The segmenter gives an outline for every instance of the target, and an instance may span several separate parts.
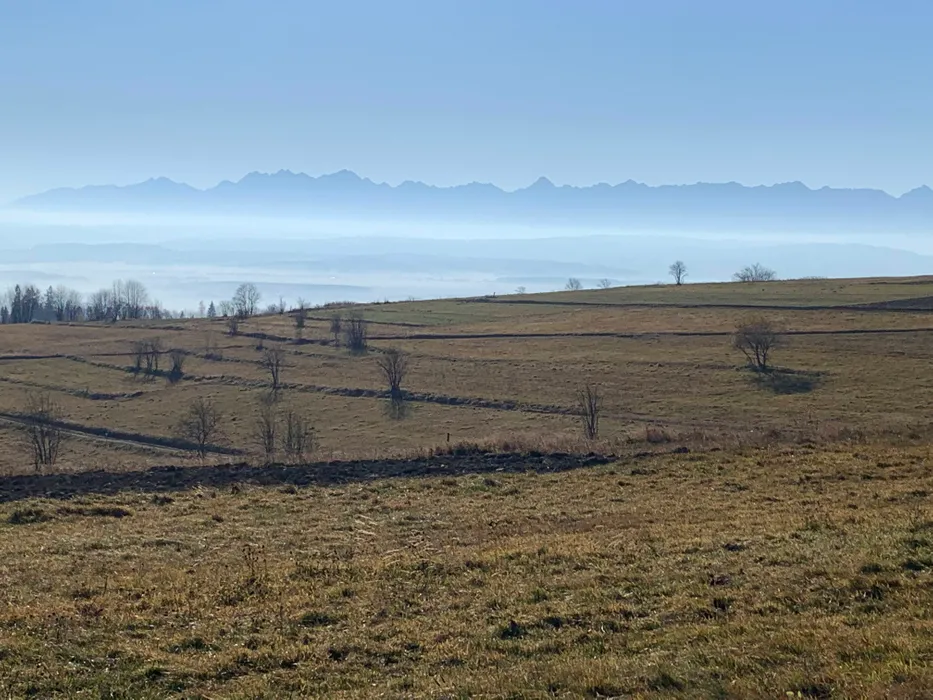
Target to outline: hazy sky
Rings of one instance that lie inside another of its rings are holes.
[[[514,189],[544,174],[559,184],[634,179],[654,184],[736,180],[748,184],[801,180],[812,186],[870,186],[898,193],[933,179],[933,3],[928,0],[702,0],[215,0],[0,0],[0,201],[55,186],[114,182],[123,184],[162,174],[201,187],[254,170],[290,169],[315,174],[348,168],[382,182],[416,179],[444,185],[480,179]]]

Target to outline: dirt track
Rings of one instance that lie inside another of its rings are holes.
[[[504,472],[557,472],[609,463],[615,458],[597,455],[543,454],[492,454],[478,453],[403,460],[377,460],[315,463],[297,466],[278,465],[262,467],[239,463],[217,466],[189,467],[167,466],[132,472],[93,471],[73,473],[22,475],[0,477],[0,502],[12,502],[30,498],[65,499],[88,494],[114,495],[123,492],[161,493],[187,490],[198,487],[227,488],[243,484],[264,485],[322,486],[387,478],[429,477]]]

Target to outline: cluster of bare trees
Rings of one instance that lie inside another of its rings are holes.
[[[28,323],[34,321],[76,322],[83,319],[85,314],[81,296],[78,292],[63,286],[49,287],[43,295],[39,289],[32,284],[18,285],[8,290],[0,305],[0,323]]]
[[[159,302],[151,302],[148,292],[143,284],[134,280],[116,280],[111,287],[98,290],[90,295],[86,307],[86,320],[93,321],[105,321],[136,320],[148,318],[164,318],[164,312]]]
[[[152,339],[133,342],[131,347],[132,371],[137,375],[141,373],[149,377],[158,373],[160,368],[160,361],[163,350],[162,342],[160,338],[152,338]]]
[[[262,403],[254,421],[253,440],[264,456],[267,463],[273,462],[278,451],[282,451],[290,462],[302,462],[307,454],[312,453],[314,446],[314,430],[305,416],[291,409],[285,411],[281,415],[275,403]]]
[[[223,315],[234,315],[242,319],[248,318],[257,314],[259,310],[259,303],[261,299],[261,295],[257,287],[251,283],[244,283],[238,286],[230,303],[232,313]]]
[[[777,279],[775,271],[758,263],[754,263],[741,269],[733,275],[733,280],[737,282],[762,282],[773,281]]]
[[[335,342],[343,329],[344,343],[351,353],[359,354],[365,352],[368,347],[368,324],[360,315],[352,315],[343,321],[337,316],[332,317],[331,322],[331,330],[335,336]]]
[[[151,378],[162,373],[160,366],[162,356],[167,354],[171,363],[171,367],[166,374],[167,378],[174,383],[180,381],[184,375],[184,367],[188,354],[182,349],[173,349],[166,351],[160,338],[156,337],[147,340],[135,341],[131,344],[130,357],[132,362],[131,370],[135,376],[143,375],[147,378]]]
[[[34,321],[53,322],[110,321],[171,318],[176,315],[164,309],[158,301],[151,300],[144,284],[134,280],[117,280],[109,287],[101,289],[89,295],[85,303],[80,292],[64,286],[50,287],[43,293],[34,284],[18,285],[8,290],[0,302],[0,323],[29,323]]]

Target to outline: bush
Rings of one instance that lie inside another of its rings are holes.
[[[343,324],[345,344],[350,351],[355,354],[359,354],[365,352],[368,347],[368,330],[367,323],[361,316],[355,315],[348,318],[345,324]]]
[[[776,279],[776,273],[772,270],[763,266],[758,263],[754,264],[743,268],[733,275],[734,280],[740,282],[761,282],[772,281]]]
[[[61,445],[64,439],[64,433],[59,424],[61,417],[61,409],[54,401],[49,393],[34,393],[27,396],[26,410],[23,415],[26,423],[21,429],[26,444],[32,455],[36,471],[40,471],[44,467],[53,467],[59,456]]]
[[[594,385],[586,385],[578,394],[577,399],[585,437],[589,440],[593,440],[598,437],[599,429],[599,422],[602,406],[602,400],[599,394],[598,387]]]
[[[192,402],[179,420],[176,429],[178,437],[195,443],[199,456],[203,460],[212,442],[222,435],[221,426],[222,414],[211,400],[200,397]]]
[[[392,417],[401,418],[404,413],[404,394],[400,386],[408,371],[408,356],[398,349],[388,349],[377,360],[377,364],[387,383],[390,396],[390,410]]]
[[[172,364],[168,377],[170,382],[176,383],[184,377],[184,366],[187,356],[183,350],[177,349],[170,350],[169,356]]]
[[[285,420],[283,442],[283,449],[292,461],[300,462],[304,461],[304,457],[313,450],[314,446],[313,430],[306,418],[291,410],[286,413]]]
[[[780,337],[776,325],[765,317],[759,317],[744,321],[738,324],[732,338],[733,348],[743,353],[751,366],[758,371],[764,372],[769,370],[768,364],[772,350],[780,344]]]

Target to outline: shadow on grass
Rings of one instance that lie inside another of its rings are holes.
[[[770,368],[766,371],[753,371],[752,382],[759,387],[778,395],[808,394],[818,388],[822,380],[822,373],[803,370],[796,370],[784,368]]]
[[[65,499],[88,494],[114,495],[125,492],[159,493],[183,491],[199,487],[229,488],[239,484],[250,484],[264,486],[324,486],[391,478],[407,478],[477,474],[492,472],[558,472],[611,463],[615,459],[595,454],[575,455],[564,453],[486,453],[474,452],[410,459],[396,459],[314,463],[293,466],[275,465],[259,467],[244,463],[196,467],[167,466],[129,472],[90,471],[86,472],[24,475],[0,477],[0,502],[13,502],[31,498]]]

